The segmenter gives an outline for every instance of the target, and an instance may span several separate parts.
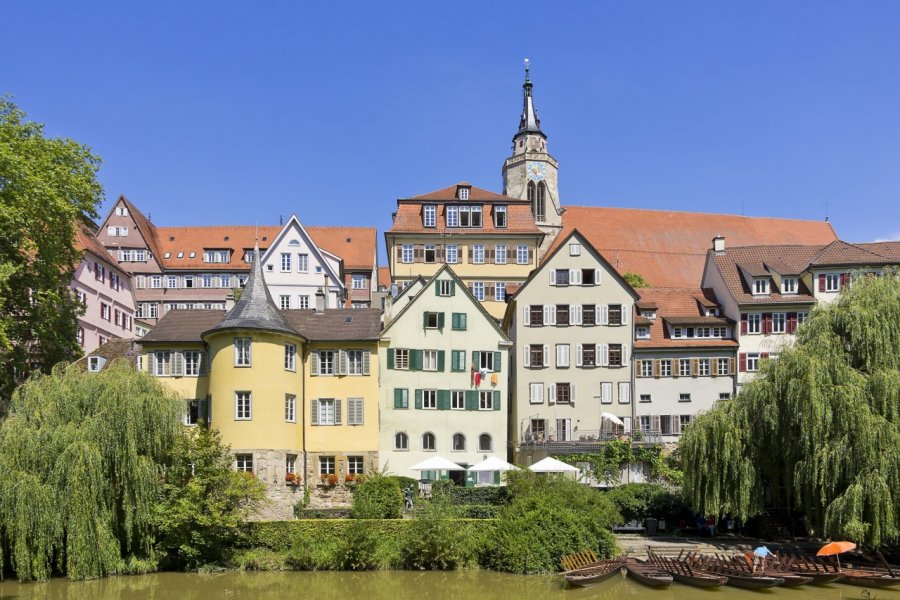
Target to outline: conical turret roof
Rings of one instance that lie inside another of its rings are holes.
[[[534,104],[532,92],[533,85],[530,79],[530,68],[526,60],[526,68],[525,81],[523,85],[523,111],[520,120],[519,128],[514,138],[515,139],[523,135],[532,134],[536,134],[546,138],[546,136],[540,126],[540,119],[537,114]]]
[[[203,335],[219,331],[234,329],[251,329],[284,333],[295,335],[300,335],[286,323],[274,302],[265,284],[260,262],[260,251],[257,243],[254,251],[254,255],[250,273],[240,298],[232,309],[228,312],[220,323]]]

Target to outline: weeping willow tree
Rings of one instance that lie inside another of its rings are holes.
[[[17,389],[12,398],[10,415],[0,426],[0,564],[10,565],[20,580],[43,580],[55,573],[65,573],[72,579],[86,579],[139,569],[153,560],[153,510],[158,496],[162,469],[180,432],[180,416],[183,406],[153,378],[136,371],[122,360],[99,373],[88,373],[73,367],[56,367],[50,375],[33,378]]]
[[[755,380],[744,387],[738,397],[700,417],[687,431],[681,444],[685,469],[684,488],[696,509],[706,514],[732,514],[743,519],[762,513],[766,493],[782,506],[790,506],[803,513],[811,533],[824,537],[845,538],[875,546],[897,538],[900,513],[900,278],[896,273],[880,278],[862,277],[832,306],[816,310],[800,330],[795,346],[782,350],[777,360],[765,362]]]

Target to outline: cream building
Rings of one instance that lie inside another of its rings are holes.
[[[381,466],[396,474],[431,479],[438,474],[412,472],[409,467],[430,457],[440,455],[462,465],[472,465],[491,455],[506,457],[509,366],[509,341],[480,303],[475,300],[449,266],[444,266],[408,301],[403,303],[383,331],[379,352],[380,368],[380,431],[379,454]],[[459,471],[451,475],[460,480],[465,474]]]
[[[686,428],[697,415],[712,408],[716,402],[731,398],[735,390],[735,367],[737,343],[734,338],[734,322],[722,316],[718,305],[710,290],[674,288],[641,288],[637,290],[641,297],[635,306],[635,336],[633,357],[635,368],[634,398],[635,413],[634,420],[626,419],[626,427],[645,440],[668,442],[677,441]]]
[[[562,240],[510,301],[503,323],[513,342],[513,396],[509,436],[518,450],[537,446],[552,450],[553,443],[596,442],[606,435],[620,433],[600,418],[602,412],[612,413],[627,423],[634,417],[631,355],[633,335],[631,315],[637,294],[576,229]],[[527,461],[520,453],[517,458]]]

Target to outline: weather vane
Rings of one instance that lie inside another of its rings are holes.
[[[526,78],[528,78],[528,76],[530,69],[530,61],[527,57],[526,59],[525,57],[524,62],[526,74]]]

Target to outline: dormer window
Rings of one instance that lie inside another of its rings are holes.
[[[459,209],[459,227],[482,227],[482,206],[461,206]]]
[[[208,263],[227,263],[229,260],[229,250],[219,250],[205,249],[204,251],[203,262]]]
[[[769,282],[768,278],[755,278],[753,281],[753,295],[769,295]]]
[[[655,310],[645,310],[641,311],[641,316],[653,320],[651,319],[656,319],[657,314]]]
[[[469,199],[469,191],[470,191],[468,187],[459,187],[458,190],[458,199],[460,200],[464,200],[464,201]]]
[[[636,339],[650,339],[650,332],[649,327],[645,326],[640,326],[636,328]]]
[[[436,227],[436,205],[425,205],[423,208],[423,219],[424,227],[431,228]]]
[[[797,278],[782,278],[782,285],[781,294],[797,294]]]
[[[119,216],[126,216],[128,215],[128,211],[126,207],[124,206],[120,206],[116,208],[116,215]]]
[[[99,356],[92,356],[88,358],[88,372],[99,372],[106,363],[106,358]]]
[[[506,228],[508,223],[507,218],[507,205],[498,205],[494,207],[494,226],[497,228]]]

